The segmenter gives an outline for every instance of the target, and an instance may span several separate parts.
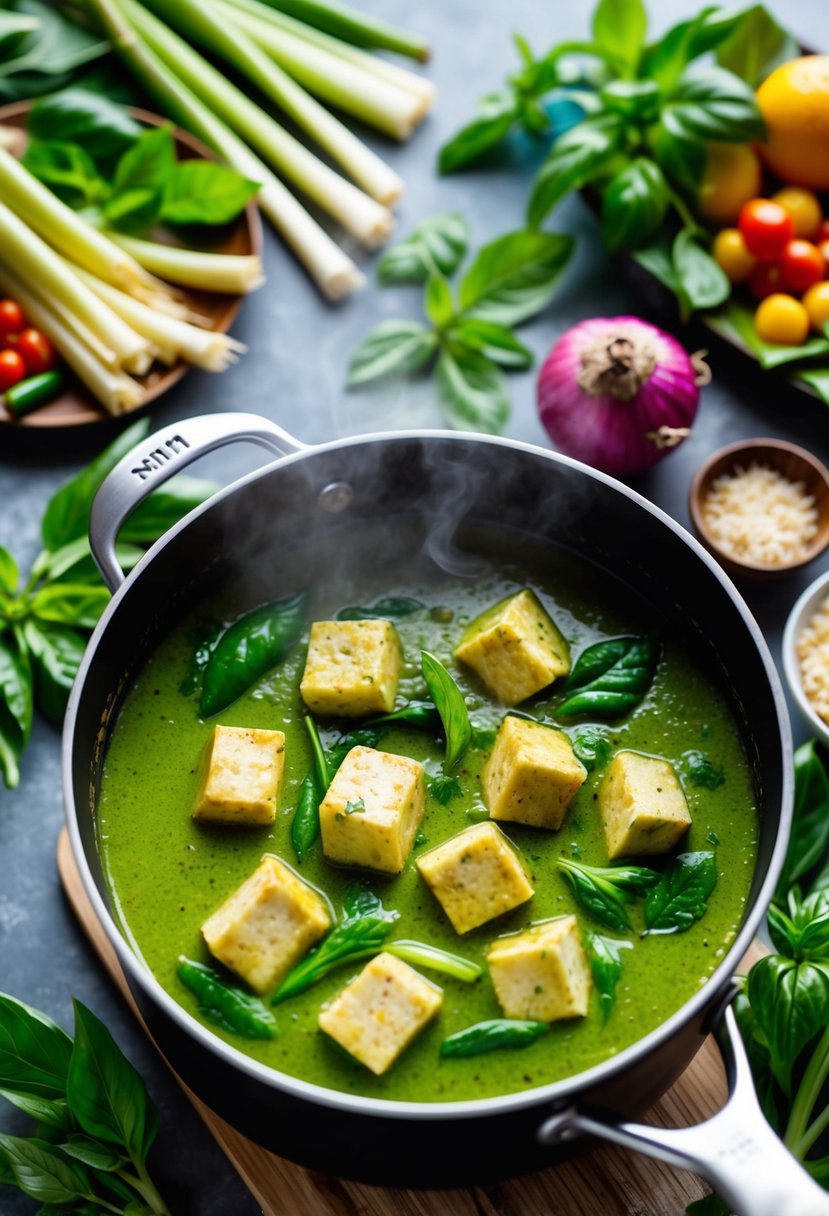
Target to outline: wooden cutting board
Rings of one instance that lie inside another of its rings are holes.
[[[650,1158],[605,1145],[576,1161],[531,1175],[484,1187],[443,1191],[394,1190],[345,1181],[301,1168],[252,1143],[205,1106],[185,1085],[165,1059],[168,1068],[267,1216],[415,1216],[590,1216],[681,1216],[689,1202],[706,1194],[708,1187],[692,1174],[674,1170]],[[701,1121],[719,1108],[725,1094],[725,1083],[717,1048],[708,1040],[675,1086],[654,1106],[647,1119],[654,1124],[680,1126]],[[58,841],[58,869],[65,893],[91,943],[146,1032],[115,953],[86,896],[64,828]],[[753,946],[743,965],[747,968],[762,952],[762,946]]]

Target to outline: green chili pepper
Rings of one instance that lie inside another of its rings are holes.
[[[227,984],[217,972],[207,966],[180,956],[178,962],[177,973],[180,979],[198,997],[200,1014],[224,1029],[250,1039],[270,1039],[275,1037],[277,1030],[275,1017],[259,998],[237,987]]]
[[[319,785],[314,772],[310,771],[301,784],[296,808],[291,825],[291,840],[297,859],[301,863],[318,837],[320,831],[319,808],[324,792]]]
[[[51,370],[25,378],[7,390],[3,397],[3,401],[8,412],[15,418],[19,418],[49,403],[62,392],[65,385],[65,376],[60,370]]]
[[[289,649],[299,638],[306,620],[308,597],[304,591],[293,596],[261,607],[240,618],[227,628],[218,641],[205,668],[199,712],[203,718],[211,717],[228,707],[285,657]]]

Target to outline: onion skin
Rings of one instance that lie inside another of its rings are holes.
[[[537,388],[539,417],[555,446],[562,452],[613,476],[633,476],[652,467],[688,435],[699,404],[697,373],[688,354],[673,337],[635,316],[589,319],[572,326],[555,344],[540,371]],[[608,351],[626,351],[638,373],[614,378],[617,365]],[[604,374],[596,375],[597,365],[605,368]],[[606,390],[615,383],[616,393]]]

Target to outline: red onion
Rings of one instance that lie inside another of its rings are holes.
[[[650,468],[687,437],[698,406],[699,388],[708,369],[694,362],[673,337],[634,316],[588,319],[572,327],[557,341],[540,371],[537,391],[540,420],[559,450],[607,473],[619,476],[635,474]]]

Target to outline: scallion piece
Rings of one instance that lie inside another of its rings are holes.
[[[412,965],[422,967],[440,972],[465,983],[475,982],[482,973],[482,967],[468,959],[426,943],[407,940],[397,940],[385,946],[385,950]]]

